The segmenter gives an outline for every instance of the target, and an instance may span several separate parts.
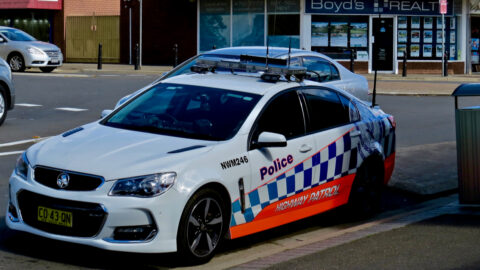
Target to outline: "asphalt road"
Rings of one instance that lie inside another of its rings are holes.
[[[31,139],[35,136],[48,137],[98,119],[103,109],[112,108],[118,99],[153,81],[157,76],[71,76],[27,75],[13,75],[17,91],[17,108],[9,113],[7,120],[0,128],[0,145],[21,140]],[[177,260],[170,255],[139,255],[110,252],[87,247],[54,241],[26,234],[14,232],[7,229],[4,222],[5,209],[8,198],[8,178],[15,165],[16,154],[2,156],[1,153],[26,150],[30,143],[0,147],[0,268],[73,269],[80,267],[101,268],[123,268],[132,267],[148,269],[176,266]],[[377,101],[385,111],[395,115],[397,122],[397,147],[403,147],[455,140],[453,120],[453,99],[448,97],[413,97],[379,96]],[[344,220],[333,212],[298,222],[287,227],[283,227],[259,234],[228,242],[219,257],[235,256],[240,258],[242,253],[278,239],[288,239],[290,236],[319,229],[340,230],[347,226]],[[390,210],[415,203],[423,199],[394,190],[389,190],[384,203],[384,210]]]

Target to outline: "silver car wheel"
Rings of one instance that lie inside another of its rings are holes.
[[[10,58],[9,64],[13,72],[14,71],[19,71],[23,70],[24,65],[23,60],[23,58],[19,55],[15,55]]]
[[[4,114],[6,109],[5,106],[5,101],[2,94],[0,92],[0,119],[2,118]]]
[[[223,218],[222,209],[218,203],[214,198],[207,197],[196,203],[189,217],[188,224],[188,244],[191,252],[198,257],[204,257],[209,255],[213,252],[219,241],[222,234],[223,224]]]

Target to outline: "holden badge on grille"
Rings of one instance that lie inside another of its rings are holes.
[[[68,187],[70,179],[70,177],[67,173],[63,172],[62,173],[58,175],[57,180],[57,186],[62,189]]]

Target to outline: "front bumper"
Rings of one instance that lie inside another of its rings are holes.
[[[175,252],[177,248],[176,239],[178,225],[183,207],[173,207],[181,205],[179,201],[180,194],[173,189],[157,197],[145,198],[106,196],[113,185],[114,181],[107,182],[94,191],[86,192],[56,190],[35,182],[29,174],[27,182],[13,173],[10,178],[9,204],[7,208],[6,223],[9,228],[26,232],[53,239],[92,246],[108,250],[145,253],[152,253]],[[73,213],[73,226],[69,228],[38,221],[39,206]],[[157,232],[144,239],[122,239],[125,233],[119,237],[119,229],[145,227],[154,228]]]
[[[63,57],[62,53],[52,53],[46,52],[49,54],[40,55],[26,54],[24,58],[25,58],[25,63],[26,67],[59,67],[63,65]]]

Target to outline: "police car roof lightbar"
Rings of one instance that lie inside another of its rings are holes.
[[[210,58],[198,59],[195,65],[191,67],[192,72],[200,73],[204,73],[209,71],[214,72],[219,69],[234,71],[241,71],[249,73],[254,73],[263,72],[270,75],[264,78],[270,78],[266,81],[274,81],[273,79],[279,80],[281,76],[284,76],[288,81],[292,75],[298,80],[303,80],[306,76],[306,67],[288,67],[286,60],[278,59],[269,59],[269,67],[266,66],[266,59],[262,57],[248,56],[241,56],[241,60],[218,58]]]

